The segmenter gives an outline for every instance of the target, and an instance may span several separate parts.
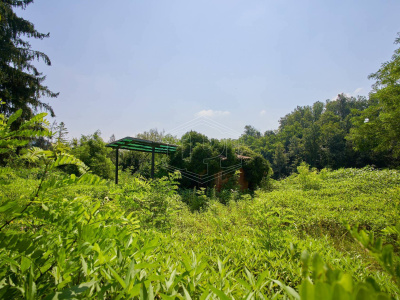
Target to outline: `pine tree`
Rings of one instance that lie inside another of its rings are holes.
[[[67,137],[69,132],[68,131],[66,127],[64,122],[61,122],[56,128],[56,142],[59,143],[67,144],[68,143],[68,139]]]
[[[115,135],[113,134],[112,134],[109,139],[108,143],[112,143],[112,142],[116,141]]]
[[[41,101],[41,97],[45,96],[53,98],[59,95],[51,91],[43,83],[46,77],[31,63],[35,60],[42,60],[46,65],[50,66],[51,62],[48,56],[42,52],[31,49],[31,44],[22,37],[30,38],[43,39],[49,37],[49,33],[45,34],[38,32],[32,23],[16,15],[13,9],[18,8],[25,9],[27,5],[31,4],[34,0],[0,0],[0,7],[0,98],[5,104],[1,105],[0,112],[8,116],[19,109],[23,109],[22,119],[28,119],[38,110],[44,110],[55,116],[53,109],[50,105]]]

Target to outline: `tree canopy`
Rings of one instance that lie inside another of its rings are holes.
[[[43,61],[46,65],[50,66],[51,62],[48,56],[41,51],[33,50],[27,38],[42,39],[49,37],[49,33],[41,33],[37,31],[32,23],[16,15],[14,11],[15,8],[25,9],[34,0],[1,0],[0,4],[0,98],[5,103],[0,107],[0,111],[6,115],[9,115],[22,108],[22,119],[29,119],[38,110],[44,110],[49,112],[53,117],[55,114],[51,106],[40,99],[44,96],[54,98],[59,94],[51,91],[44,83],[46,76],[37,69],[33,64],[34,60]]]
[[[373,86],[373,91],[370,95],[369,104],[368,108],[361,112],[353,119],[355,126],[351,131],[350,139],[353,141],[357,149],[361,151],[371,151],[377,154],[392,157],[396,159],[400,159],[400,64],[400,48],[397,48],[390,60],[382,64],[381,68],[376,72],[371,74],[368,78],[377,80]],[[400,44],[400,32],[395,40],[395,44]]]

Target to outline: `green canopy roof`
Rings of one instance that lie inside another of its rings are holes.
[[[147,152],[153,152],[154,147],[154,153],[158,153],[167,154],[170,152],[175,152],[178,146],[170,144],[163,143],[142,139],[130,137],[125,137],[125,138],[117,140],[113,142],[106,145],[106,147],[111,147],[115,149],[123,149],[136,151]]]

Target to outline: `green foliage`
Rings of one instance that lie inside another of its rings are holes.
[[[274,188],[274,181],[271,177],[272,174],[269,175],[264,177],[260,183],[260,186],[259,186],[262,191],[272,191]]]
[[[105,147],[106,143],[102,139],[98,130],[92,135],[82,135],[80,140],[74,139],[71,144],[71,154],[78,158],[88,166],[93,173],[103,178],[108,179],[113,178],[113,172],[115,168],[110,158],[112,154],[112,149]]]
[[[287,161],[287,156],[285,152],[284,147],[282,143],[278,143],[276,146],[275,152],[273,158],[273,165],[279,179],[285,172]]]
[[[34,0],[24,0],[20,1],[0,1],[0,50],[0,76],[1,80],[0,95],[5,104],[0,107],[0,112],[8,116],[22,109],[21,120],[26,120],[31,118],[37,109],[48,110],[54,118],[54,112],[50,105],[39,100],[43,96],[55,98],[58,94],[51,91],[43,83],[46,77],[32,64],[34,60],[42,60],[46,65],[50,66],[51,62],[48,56],[42,52],[31,49],[31,43],[23,39],[23,37],[38,39],[43,39],[49,37],[49,33],[45,34],[38,32],[32,23],[16,15],[14,9],[25,9]]]
[[[299,288],[299,294],[294,296],[295,298],[308,300],[327,299],[372,299],[388,300],[392,298],[380,290],[379,286],[373,278],[369,277],[363,282],[358,282],[354,281],[351,275],[344,273],[339,270],[332,269],[329,265],[325,264],[321,257],[317,254],[310,256],[306,250],[301,255],[303,274],[308,274],[309,270],[311,271],[311,276],[306,276]]]
[[[318,174],[303,163],[298,169],[300,173],[274,183],[273,191],[256,190],[253,197],[237,194],[234,187],[224,205],[218,201],[218,193],[203,188],[192,192],[193,199],[192,206],[203,205],[201,210],[191,212],[177,192],[178,173],[154,180],[147,180],[122,173],[120,185],[115,185],[89,173],[85,164],[58,146],[50,150],[32,148],[18,159],[27,161],[36,168],[1,168],[0,176],[0,298],[9,299],[380,299],[399,298],[399,267],[397,235],[400,231],[398,214],[400,173],[389,170],[357,169],[323,170]],[[348,236],[344,222],[371,230],[371,235],[353,229],[352,234],[360,240],[363,246],[356,243]],[[69,175],[59,169],[63,165],[72,165],[80,170],[80,176]],[[320,184],[316,190],[312,180],[317,180]],[[386,234],[385,244],[380,238]]]
[[[397,160],[395,162],[389,160],[390,164],[398,165],[398,159],[400,156],[400,129],[399,125],[400,111],[399,105],[400,101],[400,47],[395,52],[390,61],[383,63],[381,67],[377,72],[370,75],[369,78],[375,79],[374,90],[370,96],[370,105],[366,110],[357,113],[357,116],[352,119],[354,126],[348,138],[354,143],[356,148],[364,152],[372,151],[381,155],[386,155]],[[400,43],[400,36],[395,41],[396,45]]]
[[[43,118],[48,114],[42,113],[35,116],[29,120],[21,123],[18,130],[14,130],[12,127],[15,122],[20,118],[22,114],[22,110],[18,110],[17,112],[13,113],[10,117],[6,118],[3,114],[0,114],[0,157],[5,157],[5,155],[11,155],[20,147],[26,146],[33,137],[43,137],[50,136],[51,134],[47,127],[50,124]]]
[[[56,121],[54,125],[55,129],[55,133],[53,137],[54,139],[55,137],[55,142],[58,143],[67,144],[68,142],[67,138],[68,132],[64,122],[62,122],[59,124],[57,124]]]
[[[217,173],[226,171],[226,169],[235,165],[242,165],[245,178],[249,184],[249,189],[253,190],[257,188],[263,178],[271,173],[271,169],[269,164],[261,155],[256,153],[247,147],[234,146],[232,140],[223,140],[219,141],[215,139],[210,140],[204,135],[193,131],[184,134],[181,139],[181,145],[172,156],[171,154],[170,165],[183,171],[187,171],[194,173],[198,176],[215,176],[200,186],[211,188],[216,185]],[[232,190],[233,178],[235,178],[234,186],[237,187],[237,179],[232,172],[228,172],[227,175],[222,175],[223,179],[222,189]],[[181,187],[191,189],[199,184],[194,180],[184,177],[181,181]]]
[[[250,159],[243,160],[243,169],[245,178],[249,183],[249,188],[252,190],[256,189],[260,184],[263,178],[268,177],[272,175],[272,170],[270,165],[268,161],[262,157],[262,155],[256,153],[250,149],[246,147],[241,147],[240,150],[241,154],[245,156],[250,157]]]
[[[329,100],[324,103],[317,100],[312,106],[299,106],[290,113],[280,119],[280,125],[277,131],[268,131],[263,135],[257,134],[255,129],[248,125],[240,139],[243,143],[254,151],[263,155],[272,165],[276,179],[285,177],[294,172],[301,162],[305,162],[312,167],[319,168],[327,167],[332,168],[363,166],[368,163],[374,163],[384,166],[384,162],[379,161],[375,158],[355,151],[351,139],[345,139],[352,127],[351,118],[369,106],[369,102],[363,97],[353,98],[340,93],[335,101]]]
[[[147,178],[151,178],[151,161],[152,157],[151,153],[140,152],[136,151],[120,150],[119,153],[119,167],[122,167],[123,170],[127,170],[129,169],[132,174],[136,173]],[[156,129],[152,129],[138,134],[137,133],[136,137],[153,141],[164,142],[162,143],[178,144],[178,139],[168,134],[166,135],[163,130],[161,132]],[[160,178],[169,175],[165,167],[168,163],[169,159],[168,155],[160,154],[155,154],[155,165],[154,174],[156,178]],[[115,155],[112,155],[111,158],[115,165]]]
[[[314,170],[310,171],[309,167],[306,163],[302,162],[300,166],[297,167],[298,177],[298,179],[301,185],[303,190],[315,189],[319,189],[321,187],[321,183],[317,173],[317,170]]]
[[[139,217],[140,223],[143,228],[153,228],[168,229],[170,225],[171,216],[175,213],[178,205],[177,202],[176,191],[178,188],[178,184],[177,180],[181,177],[179,173],[175,173],[158,179],[150,180],[146,181],[143,177],[135,177],[122,184],[114,187],[111,191],[110,197],[116,200],[124,211],[128,213],[133,213]]]
[[[392,278],[392,279],[396,284],[399,289],[400,287],[400,257],[394,252],[394,248],[392,244],[388,244],[384,245],[381,237],[376,238],[374,232],[372,231],[368,233],[363,230],[359,230],[356,226],[352,227],[348,226],[348,228],[354,238],[358,241],[372,254],[382,267]],[[396,246],[399,247],[400,243],[398,239],[400,232],[400,226],[398,222],[396,225],[389,226],[382,231],[387,234],[394,235],[396,242]]]
[[[180,195],[183,202],[187,204],[191,211],[199,211],[205,209],[208,205],[211,199],[206,195],[206,189],[201,187],[197,190],[194,186],[193,190],[189,189],[185,189],[180,192]]]
[[[309,211],[309,202],[298,202],[299,191],[290,192],[294,178],[290,177],[280,183],[279,190],[267,193],[257,192],[255,198],[232,201],[225,206],[208,198],[207,207],[200,213],[191,213],[177,201],[175,176],[152,181],[128,177],[122,186],[109,186],[110,191],[104,199],[94,199],[83,186],[101,186],[105,184],[89,174],[79,177],[55,174],[49,171],[42,184],[45,188],[25,212],[2,229],[0,247],[1,263],[0,292],[3,298],[56,297],[63,299],[76,298],[94,299],[105,298],[158,298],[169,299],[200,298],[249,299],[286,298],[319,299],[308,295],[322,293],[331,300],[338,293],[355,296],[362,291],[371,294],[393,293],[398,290],[391,285],[389,277],[368,265],[368,260],[359,252],[337,250],[329,238],[323,235],[318,238],[305,234],[302,224],[319,227],[319,222],[312,224],[315,213]],[[392,189],[399,184],[398,172],[344,170],[330,173],[325,170],[324,181],[345,189],[342,196],[367,182],[371,183],[365,192],[376,191],[377,184]],[[320,217],[336,222],[338,216],[329,213],[339,200],[331,193],[328,207],[318,206]],[[383,203],[366,222],[375,230],[379,228],[373,225],[380,210],[387,205]],[[321,253],[306,261],[301,249]],[[82,193],[77,197],[68,199],[64,196],[78,188]],[[4,201],[1,209],[8,217],[13,209]],[[40,184],[42,176],[33,175],[32,183]],[[318,197],[327,197],[327,190],[320,188]],[[278,196],[282,199],[292,199],[284,204],[276,201]],[[3,185],[15,185],[15,180],[6,180]],[[390,199],[399,194],[394,191],[385,196]],[[195,194],[200,198],[205,196],[205,189]],[[330,263],[325,265],[319,257],[325,257]],[[372,211],[366,206],[364,218]],[[43,157],[54,163],[54,158]],[[352,210],[344,206],[350,215]],[[302,197],[313,197],[310,193]],[[20,173],[13,176],[27,176]],[[348,184],[356,179],[353,186]]]
[[[331,172],[325,171],[318,174],[320,184],[319,189],[304,189],[297,175],[293,175],[281,181],[275,182],[275,189],[271,192],[258,191],[257,195],[272,207],[281,207],[290,215],[292,210],[296,212],[297,226],[309,234],[318,236],[326,233],[335,237],[343,235],[347,231],[341,221],[345,221],[353,225],[358,224],[379,233],[389,224],[395,224],[399,217],[396,206],[400,201],[399,185],[400,181],[400,175],[398,171],[390,170],[379,171],[368,168],[362,169],[341,169]]]

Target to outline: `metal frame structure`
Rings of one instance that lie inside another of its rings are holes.
[[[127,150],[152,153],[151,173],[151,177],[154,178],[154,159],[156,153],[164,154],[168,154],[172,152],[175,152],[178,146],[176,145],[169,144],[142,139],[130,137],[125,137],[125,138],[117,140],[106,145],[106,147],[110,147],[116,149],[116,162],[115,179],[115,183],[118,184],[118,157],[119,149],[123,149]]]

